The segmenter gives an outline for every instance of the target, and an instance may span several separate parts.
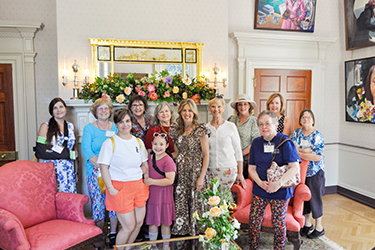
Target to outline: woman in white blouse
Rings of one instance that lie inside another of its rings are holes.
[[[225,103],[221,96],[217,96],[209,101],[209,108],[212,115],[212,119],[208,125],[209,129],[212,131],[209,139],[209,145],[210,151],[208,172],[209,176],[218,179],[222,187],[230,190],[234,182],[240,183],[246,189],[246,183],[243,174],[243,159],[240,138],[236,127],[234,123],[226,121],[222,117],[225,107]]]

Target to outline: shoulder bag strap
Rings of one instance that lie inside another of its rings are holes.
[[[115,149],[115,141],[113,137],[110,137],[112,144],[112,153],[114,153]]]
[[[152,160],[153,164],[152,164],[154,169],[161,175],[165,177],[166,177],[165,173],[160,170],[157,166],[156,161],[156,157],[154,153],[152,153]]]
[[[292,139],[288,138],[284,139],[286,140],[281,141],[283,137],[281,135],[279,143],[275,149],[274,150],[272,159],[271,163],[271,165],[274,160],[276,156],[277,150],[281,145],[282,147],[282,143],[283,145],[286,141],[290,141]]]
[[[68,129],[68,125],[65,119],[64,122],[64,139],[63,146],[66,147],[67,147],[67,143],[69,135]]]

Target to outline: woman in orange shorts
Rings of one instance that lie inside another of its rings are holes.
[[[143,142],[136,137],[132,136],[130,132],[132,127],[130,112],[128,109],[120,109],[115,111],[114,116],[114,120],[115,124],[118,129],[118,133],[104,142],[99,153],[98,162],[100,166],[103,179],[106,185],[106,206],[107,210],[116,212],[118,219],[122,226],[117,235],[116,244],[133,243],[137,236],[144,220],[146,210],[145,206],[149,196],[149,188],[143,183],[142,174],[148,179],[148,164],[147,166],[148,155]]]

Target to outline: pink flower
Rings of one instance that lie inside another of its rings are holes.
[[[105,99],[106,98],[110,98],[110,96],[106,94],[102,94],[101,98]]]
[[[147,91],[150,92],[154,92],[155,90],[155,86],[153,84],[149,84],[147,88]]]
[[[200,100],[198,99],[200,98],[199,94],[196,94],[191,97],[191,98],[196,104],[199,103]]]
[[[143,96],[147,95],[146,94],[144,91],[140,90],[138,93],[138,95]]]
[[[167,91],[166,90],[163,96],[163,97],[168,98],[166,97],[170,97],[170,93]]]
[[[152,100],[156,100],[158,97],[158,95],[154,92],[150,92],[149,94],[149,98]]]
[[[140,87],[135,87],[137,93],[139,93],[142,89],[141,85]]]

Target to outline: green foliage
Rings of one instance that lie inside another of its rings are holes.
[[[143,95],[150,101],[158,103],[164,101],[177,103],[186,98],[192,98],[197,103],[201,100],[207,100],[216,95],[216,90],[208,86],[206,82],[197,80],[196,78],[183,78],[179,75],[170,76],[168,72],[165,70],[159,73],[155,72],[151,74],[151,77],[145,77],[141,79],[135,79],[133,74],[129,74],[127,77],[123,78],[117,73],[109,76],[103,79],[97,77],[94,82],[84,85],[78,97],[86,101],[90,100],[94,101],[99,98],[109,96],[113,102],[122,103],[127,103],[131,96],[135,94]]]

